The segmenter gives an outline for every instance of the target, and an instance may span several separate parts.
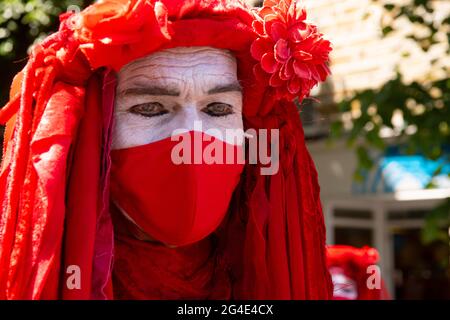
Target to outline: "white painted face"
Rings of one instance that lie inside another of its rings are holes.
[[[350,278],[346,276],[344,270],[338,267],[333,267],[329,270],[331,275],[333,284],[334,286],[334,290],[333,295],[335,299],[356,300],[358,296],[358,291],[356,282]]]
[[[242,92],[237,77],[237,62],[233,55],[228,51],[207,47],[178,47],[157,52],[143,58],[130,63],[122,68],[118,74],[118,80],[115,109],[115,127],[113,133],[113,149],[121,149],[148,144],[171,136],[174,131],[180,129],[193,130],[194,122],[201,121],[203,131],[214,129],[222,134],[221,140],[232,143],[226,139],[225,129],[243,129],[242,112]]]

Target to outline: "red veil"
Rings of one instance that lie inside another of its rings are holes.
[[[0,112],[0,122],[7,124],[0,177],[0,199],[2,207],[0,222],[0,299],[113,299],[111,276],[113,265],[114,241],[109,202],[110,141],[114,98],[115,72],[128,62],[161,49],[182,46],[207,46],[230,50],[238,60],[238,77],[244,89],[244,121],[246,128],[280,129],[280,170],[276,175],[265,176],[260,174],[260,165],[246,165],[241,184],[235,192],[228,217],[220,231],[220,244],[223,255],[232,262],[234,299],[331,299],[332,285],[326,268],[325,249],[325,230],[320,201],[316,169],[306,148],[298,110],[292,101],[296,96],[301,101],[318,82],[324,81],[329,73],[327,65],[330,43],[322,38],[316,27],[306,22],[306,13],[299,3],[290,0],[266,1],[260,10],[251,9],[242,1],[220,0],[209,1],[203,0],[180,1],[172,0],[102,0],[78,14],[62,15],[60,30],[33,48],[26,67],[13,81],[10,101]],[[80,290],[68,290],[66,285],[68,267],[76,265],[83,271]]]

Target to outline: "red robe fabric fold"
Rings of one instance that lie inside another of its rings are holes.
[[[237,209],[241,216],[236,219],[246,219],[246,225],[243,237],[235,237],[240,227],[229,227],[233,236],[245,243],[241,258],[243,266],[235,268],[244,270],[238,288],[238,297],[248,299],[322,299],[329,298],[332,291],[332,283],[325,266],[325,230],[315,168],[306,147],[298,111],[294,103],[281,101],[274,108],[272,113],[263,117],[248,118],[246,126],[252,128],[280,128],[280,170],[273,176],[264,176],[259,174],[259,167],[249,166],[245,177],[246,185],[242,187],[246,206]]]
[[[130,224],[113,204],[111,210],[116,228],[115,239],[115,258],[113,274],[114,298],[125,300],[169,299],[206,300],[227,300],[232,298],[232,288],[229,267],[217,247],[217,240],[213,235],[193,244],[176,248],[167,247],[157,243],[140,240],[133,236],[136,226]]]
[[[2,244],[1,249],[1,297],[11,299],[17,298],[30,299],[41,297],[44,288],[53,293],[48,293],[45,297],[57,297],[59,266],[61,255],[61,243],[63,235],[67,163],[70,148],[73,142],[78,123],[83,111],[84,88],[68,87],[61,83],[56,83],[52,92],[41,121],[30,144],[29,168],[26,180],[22,190],[23,194],[30,194],[31,198],[21,198],[23,205],[18,210],[19,215],[15,217],[16,212],[9,211],[3,202],[1,233]],[[1,185],[9,185],[8,175],[11,171],[15,161],[14,154],[3,159],[0,181]],[[17,143],[17,135],[7,143],[11,146]],[[5,223],[9,219],[4,216],[9,212],[11,216],[11,224]],[[61,105],[68,106],[61,113]],[[59,126],[49,125],[57,122]],[[8,244],[7,239],[12,239]]]

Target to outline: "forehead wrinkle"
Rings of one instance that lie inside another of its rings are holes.
[[[211,48],[207,48],[203,50],[189,51],[187,52],[183,50],[169,51],[174,49],[170,49],[157,52],[145,57],[141,58],[130,63],[122,68],[121,72],[126,70],[129,72],[133,72],[138,69],[150,67],[158,67],[165,66],[169,67],[173,66],[180,67],[186,66],[187,67],[191,67],[204,63],[202,64],[222,65],[215,60],[223,60],[226,65],[231,64],[236,68],[236,59],[227,51]],[[173,65],[174,58],[177,62]],[[209,62],[204,62],[206,58]],[[181,48],[173,48],[177,50]]]
[[[176,67],[195,67],[201,65],[210,65],[233,66],[234,69],[236,65],[235,60],[227,57],[223,59],[214,54],[214,55],[188,56],[185,55],[177,57],[166,56],[162,56],[158,58],[154,57],[147,60],[147,64],[151,66],[153,65],[157,66]],[[176,62],[174,65],[174,60]],[[142,67],[142,65],[139,66]]]
[[[133,69],[128,70],[121,74],[129,74],[134,75],[135,73],[142,74],[158,74],[165,73],[172,74],[174,71],[178,73],[189,71],[195,73],[196,69],[207,70],[209,75],[231,76],[235,78],[237,77],[236,74],[237,66],[231,66],[234,72],[229,71],[230,65],[223,64],[211,62],[200,61],[193,63],[188,63],[184,65],[180,65],[178,60],[175,64],[173,60],[167,63],[155,64],[154,63],[143,66],[137,66]],[[224,70],[220,72],[216,71],[218,68]]]
[[[167,76],[163,75],[156,76],[152,74],[137,74],[129,77],[122,81],[118,91],[124,93],[131,88],[144,88],[154,86],[165,87],[169,90],[174,91],[178,91],[187,93],[189,91],[189,87],[188,83],[192,83],[194,91],[210,94],[209,92],[216,88],[215,93],[225,93],[229,91],[241,91],[239,82],[236,78],[236,75],[232,75],[231,73],[224,74],[220,73],[215,73],[195,74],[195,70],[189,69],[189,72],[184,73],[180,73],[180,77]],[[217,89],[221,87],[229,87],[229,90],[223,90],[218,92]]]
[[[222,57],[234,62],[236,61],[235,57],[228,50],[218,49],[210,47],[206,47],[200,50],[192,50],[192,48],[198,48],[196,47],[186,48],[180,47],[176,47],[178,48],[173,48],[161,51],[156,52],[146,57],[151,58],[159,59],[167,57],[172,55],[175,56],[182,56],[186,59],[196,59],[199,57],[209,56]]]
[[[154,53],[146,57],[136,60],[122,68],[119,73],[119,87],[127,89],[135,86],[139,88],[155,86],[168,87],[167,89],[175,89],[188,99],[191,95],[202,94],[210,94],[211,90],[227,86],[237,88],[239,83],[237,76],[237,65],[236,60],[232,54],[228,51],[206,47],[190,47],[188,48],[174,48]],[[230,91],[240,91],[238,90],[223,90],[215,93],[224,93]]]
[[[155,69],[146,70],[145,68],[140,68],[136,69],[136,72],[132,73],[125,72],[119,75],[120,82],[125,84],[136,79],[142,78],[146,81],[152,81],[156,80],[165,79],[175,80],[176,83],[180,81],[187,82],[186,77],[194,77],[209,78],[212,80],[218,78],[225,79],[230,82],[233,81],[237,81],[237,74],[232,72],[216,72],[216,65],[210,65],[208,64],[206,69],[202,69],[203,72],[197,72],[196,68],[200,67],[205,64],[200,64],[190,67],[183,67],[175,66],[171,67],[161,66],[155,66]],[[179,71],[183,69],[183,72],[174,72],[173,68]],[[179,74],[181,77],[174,77],[173,74]],[[213,67],[215,68],[208,68]]]
[[[199,53],[201,54],[214,55],[218,55],[229,58],[231,60],[235,61],[234,55],[228,50],[224,49],[220,49],[212,47],[199,47],[195,46],[193,47],[178,47],[166,49],[154,52],[148,55],[134,60],[127,64],[125,67],[144,61],[150,58],[156,58],[165,57],[171,55],[182,55],[188,57],[197,57]]]
[[[166,76],[161,75],[143,74],[138,74],[125,79],[121,81],[120,87],[127,85],[131,82],[131,86],[141,87],[145,87],[150,84],[155,85],[170,86],[174,87],[179,85],[180,82],[185,82],[186,80],[180,77]],[[138,80],[142,78],[144,80]]]
[[[215,52],[226,53],[231,55],[231,51],[224,49],[220,49],[212,47],[204,46],[193,46],[189,47],[178,47],[166,49],[165,50],[156,52],[156,54],[158,53],[165,52],[169,52],[175,54],[195,53],[200,52]]]

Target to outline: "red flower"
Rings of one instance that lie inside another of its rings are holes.
[[[301,6],[300,1],[292,0],[265,0],[261,9],[257,11],[256,18],[253,24],[254,31],[258,34],[258,38],[253,42],[251,49],[252,56],[260,62],[254,68],[255,75],[261,80],[261,75],[269,81],[269,85],[275,88],[278,97],[286,97],[291,98],[298,97],[301,101],[304,97],[309,95],[311,89],[320,81],[324,81],[331,72],[327,64],[331,50],[330,42],[322,38],[323,34],[319,33],[316,26],[305,22],[307,15],[306,10]]]
[[[125,63],[154,50],[170,39],[168,16],[167,9],[161,1],[153,0],[104,0],[95,3],[74,17],[74,27],[77,39],[81,42],[83,50],[94,69],[105,65],[112,66],[117,69]]]

